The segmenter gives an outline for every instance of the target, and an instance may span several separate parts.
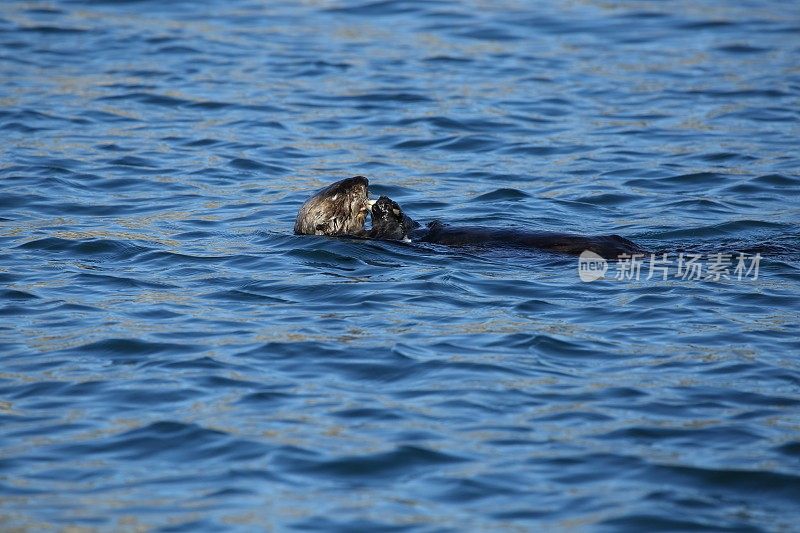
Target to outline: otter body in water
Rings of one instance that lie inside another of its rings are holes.
[[[644,252],[641,248],[631,241],[618,235],[585,236],[552,232],[539,232],[510,228],[489,228],[477,226],[449,226],[437,221],[428,224],[426,231],[414,240],[454,246],[473,245],[477,243],[487,246],[508,246],[543,249],[578,255],[587,250],[592,251],[605,258],[614,258],[623,253],[631,254]]]
[[[340,235],[387,240],[400,240],[432,243],[453,246],[505,246],[540,249],[572,254],[580,254],[587,249],[610,260],[622,254],[644,253],[643,249],[631,241],[618,235],[587,236],[552,232],[541,232],[510,228],[490,228],[478,226],[449,226],[437,221],[430,223],[424,228],[405,214],[399,204],[384,195],[374,202],[368,199],[368,180],[361,175],[331,184],[313,196],[300,208],[294,228],[296,234]],[[371,213],[372,227],[368,232],[364,227],[367,212]]]

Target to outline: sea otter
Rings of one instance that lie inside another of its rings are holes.
[[[433,243],[452,246],[498,246],[532,248],[574,254],[589,250],[607,259],[613,259],[622,254],[646,253],[633,242],[618,235],[585,236],[572,234],[534,231],[510,228],[491,228],[476,226],[451,226],[435,221],[423,227],[405,214],[399,204],[384,195],[374,202],[368,198],[368,179],[362,176],[356,176],[335,183],[321,190],[304,203],[297,216],[294,228],[296,234],[334,235],[387,240],[401,240]],[[372,226],[368,231],[364,226],[367,212],[371,214]]]

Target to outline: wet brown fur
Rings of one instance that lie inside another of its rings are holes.
[[[337,182],[321,190],[306,201],[300,209],[295,222],[294,233],[308,235],[350,235],[361,236],[365,234],[364,224],[369,211],[368,196],[368,179],[363,176],[355,176]]]

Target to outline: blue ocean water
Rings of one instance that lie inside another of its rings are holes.
[[[680,530],[788,531],[800,521],[800,62],[800,10],[783,1],[561,2],[510,0],[338,0],[203,2],[6,0],[0,7],[0,518],[1,530],[318,531]],[[317,188],[357,173],[370,177],[372,195],[389,194],[415,219],[584,233],[618,233],[674,260],[682,253],[731,254],[727,279],[689,279],[676,275],[615,279],[581,282],[576,257],[528,250],[427,245],[292,235],[297,208]],[[734,274],[739,254],[758,263],[758,276]]]

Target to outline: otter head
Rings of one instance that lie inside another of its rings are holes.
[[[319,191],[305,202],[298,212],[294,228],[295,234],[319,235],[363,235],[366,216],[372,204],[368,199],[368,179],[363,176],[357,176],[339,181]]]
[[[372,206],[371,211],[372,227],[369,233],[369,237],[379,239],[403,240],[408,239],[411,232],[418,224],[405,214],[396,202],[385,196],[381,196]]]

